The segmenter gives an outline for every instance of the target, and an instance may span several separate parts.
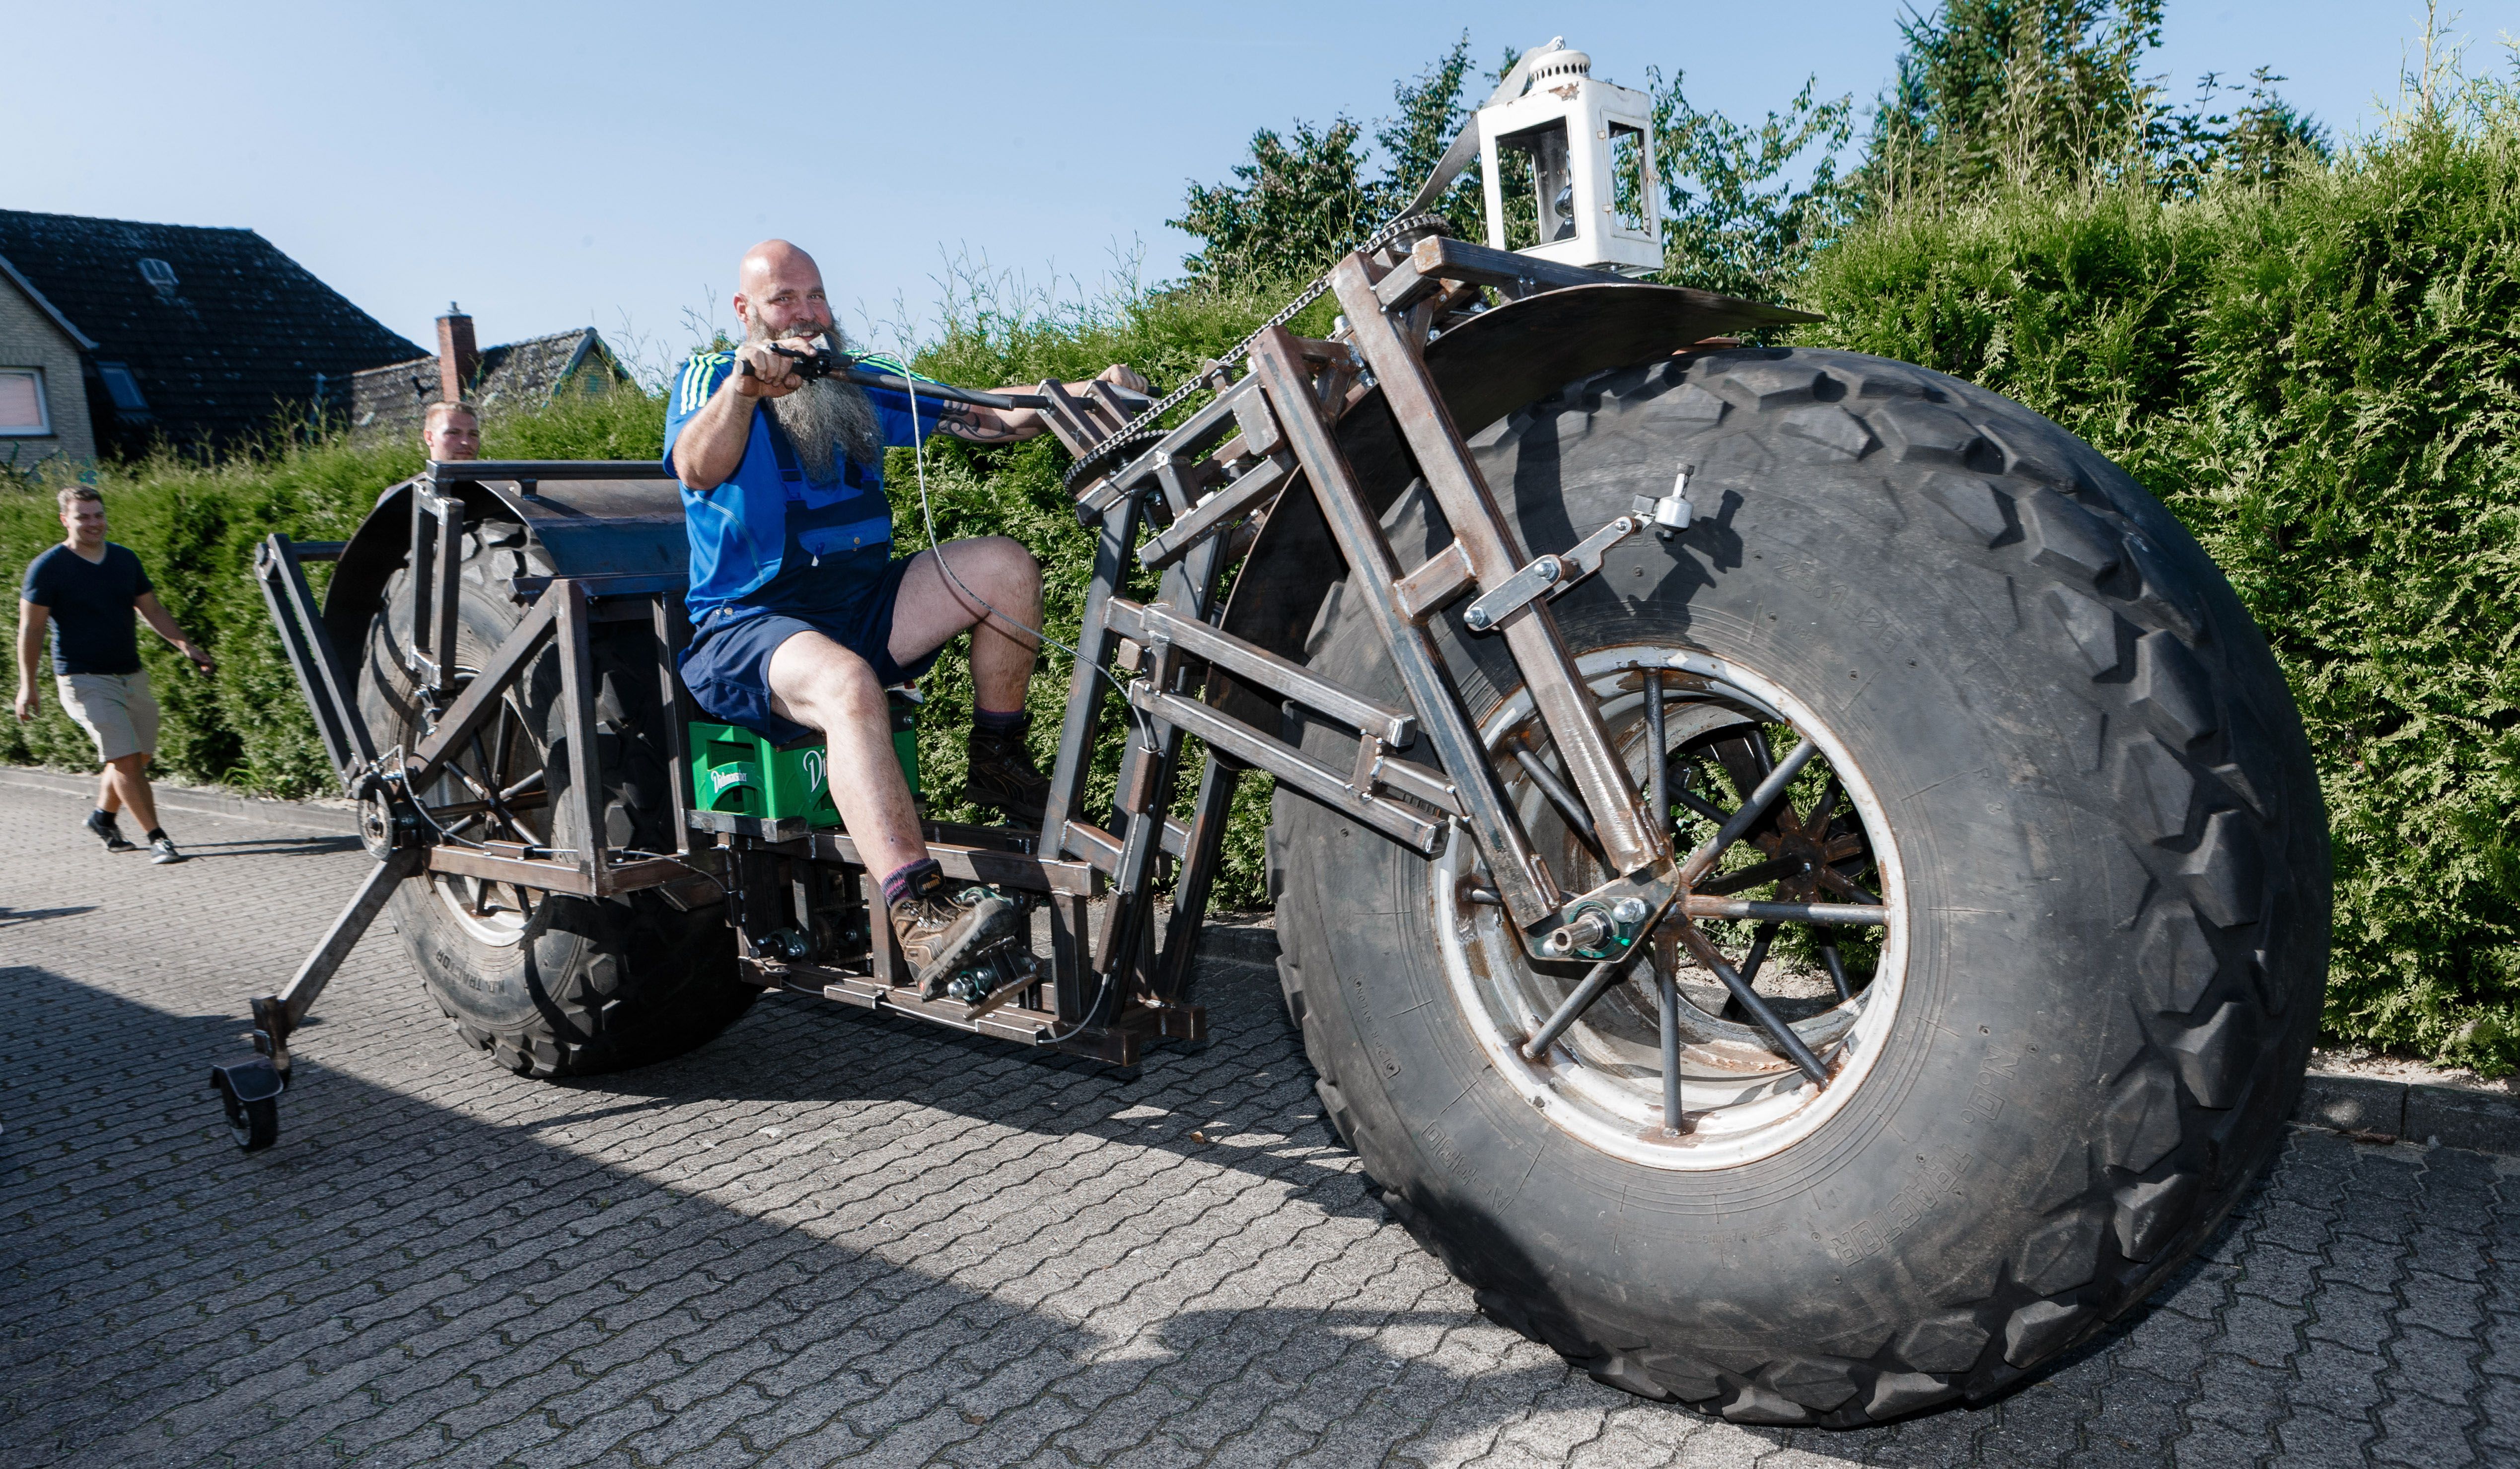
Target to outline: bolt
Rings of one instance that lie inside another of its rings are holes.
[[[1474,630],[1483,630],[1491,624],[1492,618],[1484,608],[1472,607],[1465,615],[1465,623]]]
[[[1611,910],[1612,917],[1622,924],[1633,924],[1641,921],[1646,916],[1647,908],[1642,899],[1631,896],[1618,901]]]

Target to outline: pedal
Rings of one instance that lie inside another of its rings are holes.
[[[1039,982],[1043,970],[1039,957],[1012,937],[992,946],[975,961],[948,980],[944,997],[969,1006],[966,1018],[974,1018],[998,1007],[1027,986]]]

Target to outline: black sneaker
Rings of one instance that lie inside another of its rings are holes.
[[[995,808],[1009,819],[1037,825],[1042,821],[1049,792],[1049,780],[1033,765],[1026,742],[1031,720],[1028,713],[1006,730],[988,733],[974,726],[968,742],[968,762],[965,797],[970,804]]]
[[[137,851],[136,845],[119,833],[116,816],[101,809],[93,809],[84,824],[86,829],[103,841],[107,851],[114,853]]]
[[[180,852],[170,838],[161,834],[151,841],[152,855],[150,861],[155,865],[168,865],[190,861],[188,857]]]
[[[956,974],[1005,941],[1018,936],[1022,909],[1012,899],[993,888],[971,886],[948,896],[940,885],[927,893],[909,897],[891,907],[889,915],[898,944],[922,993],[933,999],[944,995]]]

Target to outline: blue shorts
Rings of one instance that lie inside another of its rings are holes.
[[[862,595],[840,609],[794,613],[723,606],[702,617],[680,663],[682,678],[701,710],[719,721],[754,730],[780,745],[817,733],[772,712],[766,667],[774,651],[789,638],[807,631],[824,634],[870,664],[880,685],[887,688],[919,679],[934,664],[941,648],[902,666],[888,652],[888,641],[901,583],[913,557],[892,559]]]

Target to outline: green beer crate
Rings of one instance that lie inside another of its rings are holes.
[[[776,820],[803,818],[814,827],[833,827],[841,823],[828,788],[825,748],[820,740],[799,741],[781,749],[753,731],[725,724],[694,722],[689,727],[695,804],[707,812]],[[888,701],[894,748],[915,802],[921,798],[917,746],[917,702],[895,691]]]

